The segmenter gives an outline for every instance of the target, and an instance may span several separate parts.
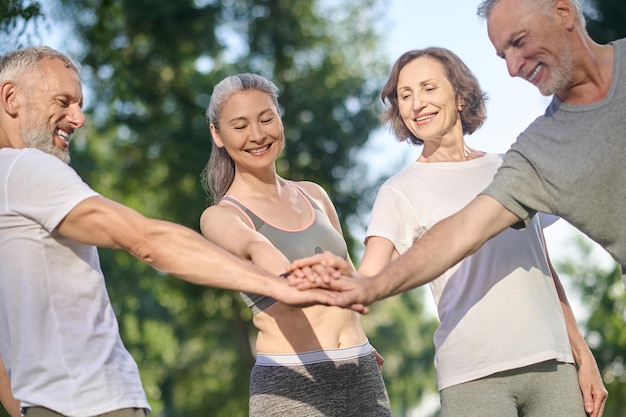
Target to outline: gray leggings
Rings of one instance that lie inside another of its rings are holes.
[[[140,408],[126,408],[99,415],[93,417],[145,417],[148,413],[146,409]],[[22,409],[22,415],[26,417],[63,417],[63,415],[43,407],[31,407]]]
[[[553,360],[513,370],[502,372],[483,378],[443,389],[440,393],[442,408],[441,417],[586,417],[575,365],[558,362]]]
[[[374,355],[374,353],[352,359],[291,366],[254,366],[251,373],[249,412],[249,417],[282,417],[286,416],[311,417],[391,417],[390,406],[386,389]]]

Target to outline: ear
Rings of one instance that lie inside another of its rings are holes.
[[[3,110],[12,117],[16,116],[18,111],[19,103],[17,96],[17,87],[15,83],[11,81],[6,81],[0,85],[0,105]]]
[[[567,29],[573,29],[575,25],[578,20],[575,9],[569,0],[556,0],[554,3],[554,8],[558,21]]]
[[[210,124],[210,129],[213,140],[216,146],[223,149],[224,145],[222,141],[221,141],[219,132],[213,123]]]

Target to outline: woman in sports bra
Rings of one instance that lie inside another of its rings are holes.
[[[278,88],[270,81],[256,74],[239,74],[225,78],[215,86],[207,112],[213,143],[211,156],[203,174],[203,182],[214,203],[203,212],[200,222],[203,235],[232,253],[276,274],[284,273],[292,260],[327,251],[350,260],[335,208],[323,188],[312,182],[292,182],[277,176],[275,162],[284,147],[284,130],[278,106]],[[324,306],[294,308],[263,296],[242,293],[243,298],[254,313],[253,323],[258,330],[256,342],[256,362],[251,372],[249,413],[251,417],[287,416],[391,416],[389,401],[376,354],[361,327],[359,314],[350,310]]]

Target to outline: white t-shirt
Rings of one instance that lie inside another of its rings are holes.
[[[544,251],[545,246],[538,217],[536,217],[523,232],[509,228],[486,243],[476,252],[430,283],[441,324],[434,335],[435,355],[439,389],[484,377],[497,372],[518,368],[552,359],[574,363],[562,310]],[[390,240],[400,254],[405,253],[419,237],[439,221],[459,211],[489,184],[501,162],[501,157],[495,154],[488,154],[480,158],[464,162],[426,163],[415,162],[402,172],[388,179],[380,189],[372,211],[367,237],[378,236]]]
[[[10,377],[14,396],[21,402],[22,407],[42,406],[71,417],[85,417],[128,407],[149,408],[136,364],[122,343],[116,318],[109,299],[96,248],[61,237],[54,229],[78,203],[97,194],[82,181],[74,170],[55,157],[34,149],[18,149],[2,148],[0,152],[0,353]]]

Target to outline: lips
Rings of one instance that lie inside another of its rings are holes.
[[[424,115],[416,117],[413,120],[418,123],[424,121],[434,118],[436,116],[436,112],[432,114]]]
[[[537,77],[543,66],[543,64],[539,63],[535,68],[527,77],[525,77],[529,82],[533,83],[534,81]]]
[[[245,152],[247,152],[253,154],[259,154],[264,152],[268,150],[271,146],[271,144],[269,144],[265,146],[260,148],[254,149],[250,149]]]
[[[70,138],[71,134],[63,129],[60,128],[55,130],[55,143],[59,143],[59,144],[62,148],[66,148],[69,146]],[[59,140],[56,139],[58,138]]]

